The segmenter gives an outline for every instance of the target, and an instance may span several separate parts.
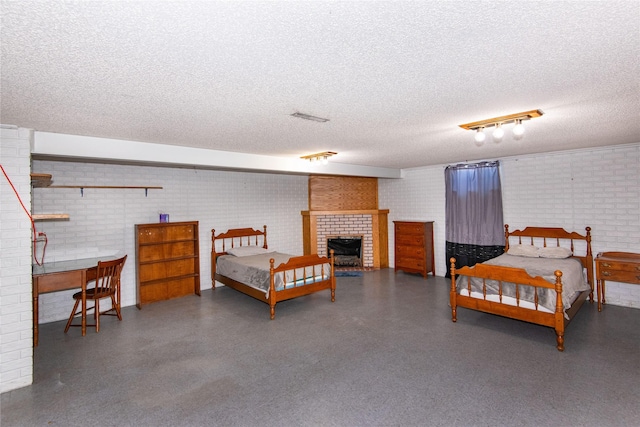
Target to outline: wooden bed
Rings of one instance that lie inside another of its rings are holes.
[[[212,237],[211,263],[212,286],[215,290],[215,281],[219,281],[225,285],[266,303],[270,306],[270,318],[274,320],[276,303],[282,301],[329,289],[331,293],[331,301],[335,302],[335,295],[336,283],[334,269],[334,255],[332,250],[329,258],[316,255],[292,256],[285,262],[275,265],[276,255],[290,257],[285,254],[274,253],[273,257],[265,259],[264,266],[259,267],[268,270],[269,279],[266,291],[218,273],[218,258],[229,254],[235,248],[260,248],[267,249],[267,229],[266,224],[261,231],[250,228],[231,229],[224,233],[215,234],[215,229],[211,229]]]
[[[509,226],[505,224],[505,253],[509,252],[510,246],[514,249],[516,243],[519,249],[536,248],[568,248],[572,253],[568,258],[577,259],[586,271],[587,289],[579,292],[568,309],[563,303],[563,273],[559,268],[553,272],[554,278],[552,282],[539,276],[533,277],[523,269],[510,266],[490,265],[479,263],[472,267],[455,268],[455,258],[451,258],[451,278],[450,301],[453,322],[457,322],[457,308],[462,307],[507,317],[553,328],[556,333],[557,349],[563,352],[565,327],[575,315],[587,298],[593,303],[594,277],[590,227],[586,227],[584,235],[558,228],[527,227],[523,230],[509,231]],[[555,309],[551,312],[546,311],[540,305],[539,297],[548,289],[555,293]],[[528,302],[521,299],[521,293],[533,294],[533,299]],[[544,262],[553,270],[555,266],[553,258],[545,258]],[[480,284],[481,290],[472,294],[472,280],[476,285]],[[508,290],[514,297],[510,299],[505,296]],[[488,288],[498,291],[491,295]],[[576,251],[584,254],[577,256]]]

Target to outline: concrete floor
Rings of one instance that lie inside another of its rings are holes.
[[[64,321],[41,325],[39,346],[35,351],[34,385],[1,395],[1,426],[205,426],[637,426],[640,419],[640,310],[607,305],[600,314],[594,305],[586,304],[567,328],[564,353],[555,350],[555,333],[551,329],[460,308],[457,323],[452,323],[448,303],[448,281],[440,277],[428,279],[387,269],[365,272],[362,277],[338,277],[336,301],[331,303],[328,291],[277,304],[275,320],[270,321],[267,305],[228,288],[204,291],[201,297],[194,296],[123,310],[124,321],[104,316],[99,334],[90,329],[84,338],[77,327],[64,334]]]

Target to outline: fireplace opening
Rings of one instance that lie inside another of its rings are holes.
[[[329,256],[329,252],[332,248],[334,251],[334,265],[340,267],[362,267],[362,236],[340,236],[336,237],[327,237],[327,256]]]

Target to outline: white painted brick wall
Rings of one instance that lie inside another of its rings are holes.
[[[70,213],[70,220],[38,222],[38,230],[46,232],[49,240],[45,261],[50,261],[105,254],[126,253],[132,255],[123,272],[123,302],[125,306],[135,304],[134,224],[158,222],[158,212],[169,213],[171,222],[200,220],[201,285],[204,290],[210,287],[210,230],[215,227],[218,233],[236,227],[268,225],[269,246],[282,252],[302,253],[302,211],[308,209],[307,177],[297,176],[153,167],[103,165],[89,163],[33,161],[33,172],[51,173],[56,185],[92,185],[163,186],[164,190],[149,190],[147,198],[142,190],[85,189],[83,198],[78,189],[37,188],[33,190],[32,213]],[[515,228],[531,225],[554,226],[582,230],[587,224],[593,228],[594,252],[614,250],[640,252],[640,180],[638,168],[640,161],[640,143],[626,146],[502,159],[502,174],[505,221]],[[31,256],[29,223],[21,215],[12,193],[4,181],[1,187],[1,269],[0,336],[2,343],[0,369],[3,392],[32,382],[31,315]],[[404,180],[379,179],[379,207],[389,210],[389,257],[393,266],[393,220],[417,220],[434,221],[436,273],[443,276],[445,271],[445,218],[444,165],[406,170]],[[15,182],[28,207],[29,195],[29,132],[2,130],[2,164],[15,177]],[[71,291],[41,295],[41,322],[66,320],[72,307]],[[640,286],[611,283],[607,286],[607,302],[640,308]]]
[[[592,247],[595,254],[605,251],[624,251],[640,253],[640,143],[612,147],[535,155],[501,159],[501,174],[503,195],[504,219],[511,229],[533,226],[561,227],[582,232],[587,225],[592,228]],[[407,170],[403,180],[379,180],[379,199],[381,207],[390,209],[389,220],[417,219],[434,221],[436,272],[443,277],[445,273],[445,218],[444,165]],[[640,286],[607,281],[607,303],[640,308]],[[393,265],[393,227],[390,226],[390,265]]]
[[[261,230],[263,225],[267,225],[269,247],[285,253],[302,254],[302,211],[308,209],[307,177],[287,175],[213,171],[173,168],[149,167],[68,162],[33,161],[33,172],[52,173],[54,185],[162,186],[161,190],[148,190],[147,197],[142,189],[85,189],[82,197],[79,189],[35,188],[33,196],[33,213],[69,213],[69,221],[50,221],[41,223],[40,230],[46,232],[49,241],[46,251],[46,262],[83,257],[127,253],[129,257],[123,271],[122,301],[124,306],[135,305],[136,299],[134,224],[143,223],[158,223],[160,212],[169,213],[171,222],[199,220],[201,289],[211,288],[210,252],[212,227],[219,233],[236,227],[253,227]],[[40,322],[44,323],[67,319],[72,307],[71,290],[41,295],[40,300]]]
[[[434,240],[436,271],[438,275],[444,276],[445,270],[445,236],[444,231],[445,217],[444,166],[428,167],[405,170],[405,176],[402,180],[390,179],[379,179],[379,205],[381,209],[389,209],[388,223],[389,233],[389,264],[392,268],[395,262],[394,243],[394,228],[393,221],[434,221]]]
[[[31,240],[32,236],[30,218],[25,212],[3,173],[0,178],[0,265],[0,391],[5,392],[31,384],[33,380],[32,334]],[[31,131],[24,129],[0,129],[0,161],[27,210],[31,205],[30,162],[30,151]]]

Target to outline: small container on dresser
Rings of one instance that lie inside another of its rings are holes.
[[[199,242],[198,221],[169,223],[141,224],[135,224],[136,256],[137,295],[137,308],[145,304],[193,294],[200,295],[199,248]]]
[[[429,271],[435,276],[433,225],[433,221],[394,221],[395,247],[395,271],[400,270],[411,273],[418,273],[422,275],[426,278]]]

